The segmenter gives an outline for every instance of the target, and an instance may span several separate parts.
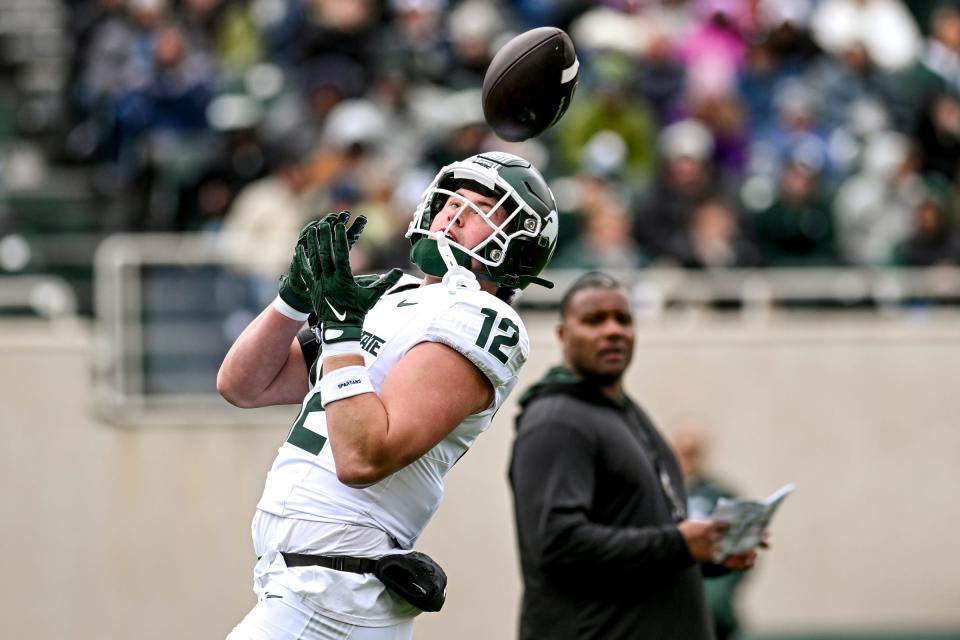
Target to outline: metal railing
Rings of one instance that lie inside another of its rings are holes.
[[[238,416],[215,391],[216,370],[234,336],[223,333],[237,300],[219,298],[214,292],[218,279],[242,281],[244,276],[233,271],[219,255],[214,236],[199,234],[119,234],[107,237],[97,248],[94,258],[94,297],[97,343],[95,358],[97,411],[108,421],[126,425],[183,425],[188,414],[190,423],[201,427],[237,424]],[[242,412],[243,424],[282,424],[289,420],[290,407]]]
[[[250,297],[250,276],[223,257],[216,234],[121,234],[108,237],[98,246],[94,260],[94,283],[96,326],[97,407],[106,418],[125,423],[164,423],[164,415],[191,412],[197,424],[229,424],[238,417],[215,392],[216,369],[234,338],[267,301]],[[629,290],[638,316],[649,322],[668,321],[678,313],[712,313],[718,309],[731,310],[754,322],[791,308],[857,309],[889,313],[906,312],[912,303],[960,305],[960,269],[953,267],[921,269],[793,269],[698,271],[665,269],[612,272]],[[557,285],[552,290],[530,286],[515,305],[522,310],[554,309],[570,283],[582,272],[556,270],[543,274]],[[259,415],[276,424],[275,412],[243,412],[245,422],[258,422]],[[281,273],[286,265],[278,265],[276,273]]]
[[[818,304],[824,307],[869,307],[888,310],[898,309],[914,301],[949,304],[960,302],[960,267],[945,266],[925,268],[797,268],[694,270],[663,268],[610,272],[631,291],[634,305],[654,316],[676,307],[715,307],[724,303],[745,310],[769,309],[806,304]],[[543,275],[557,285],[551,291],[533,286],[523,292],[520,303],[527,306],[556,306],[566,288],[583,272],[575,271],[548,271]]]

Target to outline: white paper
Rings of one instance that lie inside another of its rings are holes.
[[[794,484],[790,483],[782,487],[762,501],[721,498],[710,517],[729,523],[730,527],[718,545],[714,557],[714,562],[719,562],[730,555],[745,553],[759,544],[775,512],[786,496],[794,490]]]

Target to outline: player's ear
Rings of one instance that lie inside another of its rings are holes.
[[[556,334],[559,340],[563,343],[564,337],[564,324],[561,322],[556,325]]]

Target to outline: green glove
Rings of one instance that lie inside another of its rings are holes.
[[[317,264],[316,253],[315,230],[320,221],[312,221],[305,226],[299,234],[288,270],[288,274],[280,277],[278,290],[280,298],[288,305],[299,312],[308,314],[313,311],[310,290],[312,265]]]
[[[299,234],[287,275],[279,277],[279,295],[282,300],[294,309],[302,313],[314,312],[312,297],[312,290],[316,283],[316,273],[319,264],[317,256],[318,245],[316,232],[319,225],[324,224],[332,226],[339,221],[344,223],[351,217],[348,211],[327,214],[319,221],[312,221],[303,228]],[[366,223],[366,218],[361,215],[354,222],[347,235],[348,246],[352,248],[360,236]]]
[[[347,217],[339,217],[334,224],[322,224],[317,227],[319,269],[314,270],[315,275],[319,270],[319,276],[311,292],[311,298],[323,328],[321,336],[324,351],[331,354],[331,346],[340,343],[358,343],[354,345],[343,344],[342,353],[358,353],[363,321],[367,313],[387,290],[394,286],[402,276],[401,269],[395,269],[369,283],[357,282],[354,278],[349,262],[349,246],[348,237],[358,235],[353,229],[362,221],[359,216],[348,232],[345,225]]]

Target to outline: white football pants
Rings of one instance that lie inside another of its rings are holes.
[[[229,634],[226,640],[412,640],[414,618],[409,619],[395,625],[383,627],[363,627],[331,619],[313,610],[295,594],[272,582],[255,606]]]

